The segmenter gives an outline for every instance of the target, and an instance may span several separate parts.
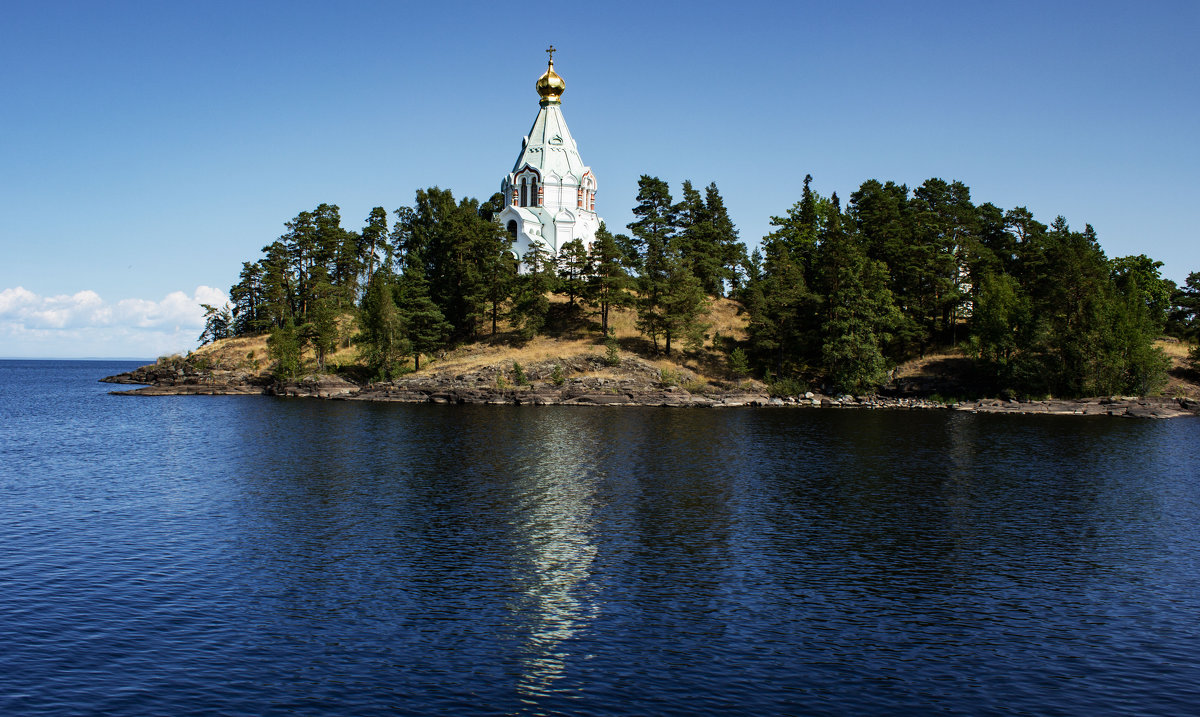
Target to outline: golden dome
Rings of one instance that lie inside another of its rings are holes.
[[[561,96],[565,90],[565,83],[561,76],[554,72],[553,57],[552,52],[555,50],[551,47],[550,53],[551,53],[547,70],[537,81],[535,86],[544,103],[553,102],[559,102]]]

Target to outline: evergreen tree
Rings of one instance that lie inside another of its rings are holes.
[[[258,333],[266,329],[269,323],[264,310],[266,302],[263,280],[264,270],[262,264],[248,261],[243,263],[238,282],[230,288],[230,298],[233,304],[232,312],[233,322],[232,330],[234,335],[248,335]]]
[[[301,350],[296,328],[292,320],[289,316],[284,323],[273,330],[267,341],[268,353],[269,357],[276,362],[274,374],[277,379],[289,379],[298,376],[301,370]]]
[[[849,208],[855,222],[868,258],[882,262],[889,268],[889,288],[902,317],[900,325],[896,327],[891,354],[899,358],[915,355],[930,343],[929,331],[924,322],[924,294],[927,281],[927,270],[924,265],[926,250],[914,249],[914,231],[907,186],[888,182],[882,184],[876,180],[867,180],[851,196]]]
[[[311,290],[307,314],[304,322],[297,330],[302,341],[313,349],[319,374],[326,372],[326,358],[335,350],[339,340],[338,306],[343,297],[336,286],[329,282],[324,266],[316,266],[312,275]]]
[[[260,315],[265,321],[265,326],[277,328],[283,326],[286,320],[294,316],[296,312],[296,293],[294,279],[290,269],[291,265],[289,252],[284,241],[276,241],[262,249],[266,256],[259,262],[262,269],[263,302]]]
[[[722,279],[729,282],[732,291],[737,292],[745,281],[743,267],[747,259],[746,247],[739,239],[738,232],[729,216],[723,200],[715,183],[710,183],[705,189],[705,206],[708,219],[713,228],[722,267]],[[717,296],[723,295],[723,286],[719,286],[720,291],[710,292]]]
[[[680,257],[691,274],[699,281],[703,291],[714,296],[721,296],[724,292],[724,283],[727,277],[724,262],[725,257],[720,237],[704,200],[689,180],[682,184],[682,200],[673,208],[679,230],[675,239]]]
[[[699,321],[700,316],[707,308],[704,288],[680,252],[672,250],[667,254],[665,275],[660,296],[661,326],[664,339],[664,350],[667,355],[671,354],[673,338],[682,338],[689,348],[698,348],[703,344],[705,327]]]
[[[1152,259],[1144,254],[1133,256],[1119,257],[1111,261],[1111,274],[1116,287],[1123,295],[1134,296],[1146,307],[1146,319],[1156,332],[1161,332],[1165,325],[1171,304],[1172,288],[1171,283],[1161,277],[1160,272],[1163,263]]]
[[[533,241],[521,260],[527,272],[518,277],[511,314],[515,324],[519,325],[522,336],[527,340],[532,338],[540,332],[545,325],[550,306],[547,294],[555,288],[556,281],[555,264],[551,255],[540,241]]]
[[[361,270],[359,281],[360,285],[367,286],[377,267],[382,263],[390,269],[390,262],[385,261],[383,255],[388,255],[388,222],[386,210],[382,207],[375,207],[371,211],[360,234],[358,263]]]
[[[825,320],[821,328],[822,338],[821,358],[827,381],[836,390],[851,393],[871,393],[887,379],[887,362],[882,349],[892,328],[898,323],[899,315],[887,285],[888,279],[885,265],[868,257],[850,228],[843,223],[835,193],[824,224],[819,254]]]
[[[232,336],[234,322],[230,305],[226,303],[219,307],[208,304],[200,304],[204,310],[205,326],[198,339],[200,343],[204,344]]]
[[[585,289],[585,301],[598,309],[601,322],[601,333],[607,337],[610,329],[609,322],[612,307],[624,307],[632,305],[634,296],[629,292],[630,279],[623,265],[623,254],[613,236],[602,222],[596,233],[591,249],[591,264],[594,268],[588,279]]]
[[[1184,286],[1176,288],[1172,293],[1168,327],[1172,335],[1187,339],[1194,339],[1200,336],[1200,272],[1192,272],[1187,276]]]
[[[575,307],[578,298],[584,295],[588,279],[593,270],[590,256],[581,239],[575,239],[564,244],[557,258],[557,271],[559,279],[556,292],[567,295],[569,307]]]
[[[420,355],[429,354],[445,345],[453,327],[446,319],[430,295],[429,284],[419,264],[408,267],[400,279],[396,293],[396,303],[400,311],[404,338],[414,360],[414,370],[420,370]]]
[[[748,315],[748,345],[754,362],[778,376],[792,376],[804,372],[812,358],[809,351],[816,328],[818,297],[808,287],[801,265],[792,259],[788,243],[778,236],[769,236],[764,241],[765,257],[756,248],[754,255],[763,257],[751,264],[755,269],[741,299]]]
[[[320,253],[316,237],[316,228],[314,215],[309,212],[300,212],[296,217],[285,225],[288,231],[279,239],[286,248],[289,264],[289,273],[295,276],[292,314],[302,320],[306,317],[312,290],[311,272],[320,264],[318,260]]]
[[[667,183],[655,177],[644,175],[639,179],[638,205],[633,209],[636,220],[629,225],[638,257],[638,329],[651,339],[656,352],[659,346],[658,341],[668,331],[664,302],[668,289],[668,274],[671,269],[672,240],[675,234],[675,213]]]
[[[318,251],[316,261],[324,267],[329,286],[333,290],[328,292],[335,308],[339,309],[354,304],[357,299],[362,255],[359,234],[342,228],[340,221],[340,210],[338,205],[320,204],[314,213]]]
[[[478,261],[480,241],[488,242],[497,229],[494,224],[479,217],[477,200],[464,199],[456,204],[452,192],[435,187],[417,192],[415,207],[404,217],[409,224],[396,232],[402,242],[403,258],[406,268],[419,263],[429,283],[431,298],[453,330],[457,338],[465,338],[475,335],[479,322],[485,314],[487,291],[484,285],[483,270]]]
[[[405,321],[395,300],[396,283],[395,278],[385,266],[372,274],[362,301],[360,316],[362,355],[375,377],[386,381],[398,373],[400,359],[411,352],[410,344],[405,336]]]

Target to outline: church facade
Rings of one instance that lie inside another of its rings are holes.
[[[561,97],[565,89],[565,82],[554,70],[553,55],[554,49],[551,45],[548,69],[537,81],[535,86],[540,98],[540,109],[528,135],[523,138],[521,151],[511,171],[501,182],[501,191],[508,203],[496,218],[515,239],[513,251],[521,258],[534,242],[540,242],[548,252],[557,255],[565,244],[579,238],[589,249],[601,221],[595,211],[596,177],[582,159],[561,111]]]

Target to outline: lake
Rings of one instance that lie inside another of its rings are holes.
[[[408,405],[242,396],[118,397],[96,379],[132,368],[131,362],[0,361],[0,714],[929,714],[1185,714],[1200,709],[1200,419],[1149,420],[787,408],[703,409]]]

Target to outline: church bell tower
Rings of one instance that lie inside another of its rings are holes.
[[[540,109],[529,133],[522,141],[521,151],[511,171],[502,181],[501,190],[507,205],[496,218],[515,239],[513,250],[519,258],[537,241],[556,257],[566,243],[579,238],[589,249],[601,221],[595,211],[596,180],[590,168],[584,164],[561,111],[561,99],[566,83],[554,70],[553,54],[556,50],[551,46],[547,51],[550,56],[546,72],[537,80],[535,87],[540,98]]]

